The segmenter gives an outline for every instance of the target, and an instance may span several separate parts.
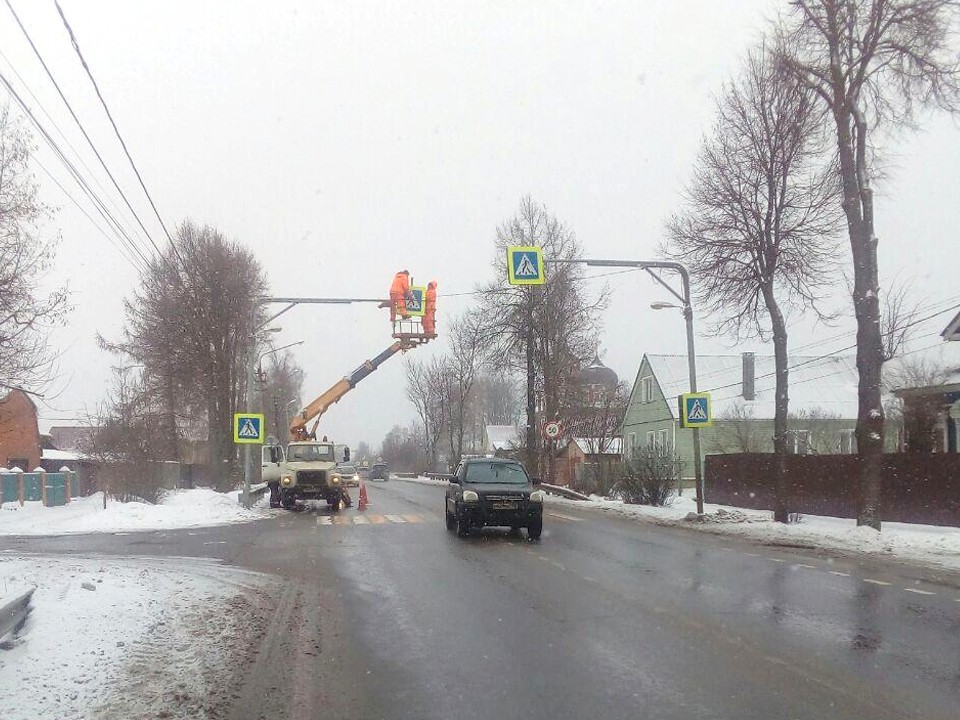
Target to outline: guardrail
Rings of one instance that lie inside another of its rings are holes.
[[[16,596],[11,600],[0,606],[0,642],[9,634],[17,630],[23,623],[26,619],[30,611],[30,601],[36,588],[34,587]]]
[[[577,500],[589,500],[590,497],[565,487],[557,486],[545,483],[541,483],[540,487],[546,492],[570,499]]]
[[[267,492],[269,487],[267,483],[251,484],[250,497],[253,498],[257,498]],[[241,490],[238,494],[238,502],[243,505],[243,491]]]
[[[438,480],[449,480],[455,476],[449,473],[426,473],[425,476],[431,479]]]

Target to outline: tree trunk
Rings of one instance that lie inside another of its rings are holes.
[[[884,418],[880,392],[880,377],[883,359],[882,336],[880,325],[876,240],[874,236],[872,191],[866,184],[866,148],[861,128],[855,148],[851,126],[854,120],[853,111],[844,109],[838,117],[838,142],[841,178],[843,186],[843,209],[847,219],[854,269],[854,287],[852,295],[857,323],[858,413],[856,436],[861,468],[857,524],[881,529],[881,479]]]
[[[789,372],[788,363],[787,331],[783,315],[774,296],[772,286],[763,287],[763,296],[771,320],[774,348],[776,378],[775,383],[775,406],[773,443],[775,456],[774,477],[775,502],[774,507],[774,521],[784,523],[788,522],[789,514],[787,499],[788,494],[787,455],[789,395],[788,390]]]

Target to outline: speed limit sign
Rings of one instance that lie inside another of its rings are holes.
[[[546,424],[544,428],[544,433],[547,438],[553,440],[559,437],[561,429],[560,424],[555,421],[551,421]]]

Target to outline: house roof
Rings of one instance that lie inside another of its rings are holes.
[[[591,364],[581,369],[577,376],[577,380],[580,384],[589,385],[601,385],[609,389],[616,388],[619,382],[616,372],[604,365],[596,354]]]
[[[904,391],[940,388],[952,386],[960,386],[960,342],[940,342],[933,346],[907,351],[884,365],[884,378],[887,389],[895,393]]]
[[[510,449],[518,444],[520,437],[518,429],[512,425],[487,425],[485,428],[487,440],[487,450],[501,450]]]
[[[65,451],[76,451],[86,442],[91,438],[96,428],[89,426],[51,426],[49,432],[50,437],[52,438],[53,444],[57,449]]]
[[[616,438],[574,438],[573,440],[584,455],[593,455],[597,454],[610,455],[618,455],[622,454],[622,439],[618,437]],[[607,447],[602,453],[597,450],[606,441]]]
[[[790,360],[789,388],[790,412],[819,410],[826,411],[845,419],[857,417],[858,405],[857,385],[858,377],[854,356],[792,356]],[[743,357],[738,355],[697,355],[697,384],[700,392],[710,392],[715,417],[721,416],[740,405],[750,410],[755,419],[772,419],[774,415],[775,366],[773,355],[755,355],[755,400],[745,401],[742,394]],[[689,390],[687,355],[659,355],[647,354],[646,358],[667,402],[672,416],[676,418],[677,410],[676,397]]]
[[[960,341],[960,311],[956,315],[941,333],[942,337],[947,341]]]

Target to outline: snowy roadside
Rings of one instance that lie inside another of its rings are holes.
[[[405,482],[435,486],[444,487],[448,486],[450,483],[446,480],[440,480],[421,476],[413,478],[405,477],[400,477],[391,475],[390,479]]]
[[[732,535],[770,545],[804,546],[905,561],[960,570],[960,528],[885,522],[881,533],[866,527],[857,527],[855,520],[821,516],[802,515],[800,522],[786,525],[772,521],[772,512],[708,504],[704,506],[707,521],[701,523],[685,521],[685,517],[696,510],[695,500],[686,494],[662,508],[638,505],[628,505],[618,501],[594,497],[582,502],[548,495],[548,504],[595,510],[634,519],[719,534]]]
[[[219,718],[232,699],[231,673],[255,650],[257,636],[266,625],[269,592],[273,581],[263,575],[221,566],[213,560],[105,557],[0,556],[0,604],[5,591],[36,584],[31,613],[17,637],[0,650],[0,696],[8,699],[1,712],[5,720],[96,718],[104,720],[147,718]]]
[[[101,494],[76,499],[64,506],[46,508],[39,502],[28,502],[22,507],[16,502],[8,502],[0,506],[0,535],[49,535],[156,530],[212,526],[252,521],[264,517],[264,499],[253,509],[245,509],[237,501],[237,493],[219,493],[209,488],[171,491],[156,505],[139,502],[122,503],[109,501],[105,510]]]

